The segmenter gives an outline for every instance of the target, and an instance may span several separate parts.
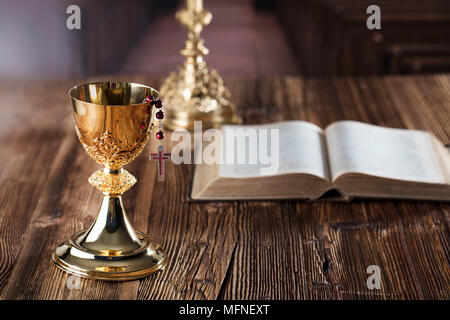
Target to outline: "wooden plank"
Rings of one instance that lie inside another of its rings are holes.
[[[410,254],[411,264],[414,265],[415,273],[415,279],[422,290],[423,297],[427,299],[443,299],[448,300],[450,296],[450,253],[449,242],[450,236],[449,227],[449,220],[442,218],[448,213],[450,208],[448,204],[403,202],[398,204],[398,213],[404,226],[404,231],[403,240]]]
[[[238,213],[237,224],[239,239],[235,254],[235,258],[221,299],[301,299],[306,297],[306,286],[305,282],[307,277],[304,266],[306,258],[302,248],[300,226],[293,222],[297,213],[293,202],[255,202],[251,203],[241,202],[237,208]]]
[[[27,229],[35,208],[38,203],[41,190],[47,183],[47,178],[50,168],[49,164],[52,156],[57,153],[62,139],[58,124],[64,125],[64,113],[56,106],[62,101],[57,98],[48,106],[48,88],[45,83],[3,83],[0,87],[0,95],[2,103],[2,116],[0,120],[0,144],[2,148],[0,155],[1,166],[0,171],[0,252],[0,292],[6,284],[23,241],[23,235]],[[45,110],[52,114],[51,118],[42,114],[41,110]],[[63,88],[56,85],[51,88],[57,90]],[[45,142],[45,148],[41,147]]]
[[[415,268],[410,262],[410,253],[402,240],[403,226],[392,202],[368,201],[350,204],[341,204],[327,207],[321,218],[322,229],[321,234],[324,240],[325,252],[329,253],[328,260],[329,276],[336,288],[335,293],[331,298],[344,299],[411,299],[424,298],[415,278]],[[381,289],[368,289],[367,280],[370,274],[366,273],[368,266],[376,266],[380,268],[381,276]]]
[[[403,119],[406,128],[426,130],[433,132],[438,138],[446,144],[450,143],[450,106],[450,79],[448,75],[437,75],[435,76],[397,77],[387,77],[382,80],[386,85],[386,92],[391,96]]]
[[[348,203],[299,202],[295,201],[198,203],[189,201],[193,165],[168,165],[166,182],[155,182],[156,164],[148,160],[149,146],[127,169],[138,178],[138,184],[124,195],[125,206],[136,229],[146,232],[167,250],[170,262],[166,270],[143,280],[121,283],[81,280],[81,290],[69,290],[66,284],[68,276],[53,265],[49,256],[57,245],[75,231],[89,226],[96,214],[101,197],[87,182],[87,177],[98,168],[79,145],[72,124],[66,91],[75,81],[22,84],[18,87],[0,86],[0,96],[6,115],[0,119],[0,143],[2,147],[0,177],[0,299],[278,299],[448,299],[450,295],[449,205],[445,203],[398,201],[359,201]],[[450,135],[447,119],[450,96],[450,77],[446,75],[433,76],[372,78],[314,79],[305,81],[297,77],[275,77],[244,79],[235,78],[226,81],[245,123],[260,123],[293,119],[307,120],[323,127],[336,120],[349,119],[390,126],[425,129],[433,132],[447,143]],[[368,265],[378,265],[381,269],[381,290],[369,290],[366,285]],[[122,80],[151,83],[157,88],[161,82],[144,76],[121,76]],[[32,89],[38,92],[33,99],[27,98]]]

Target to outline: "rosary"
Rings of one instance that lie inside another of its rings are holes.
[[[151,154],[150,157],[151,160],[158,160],[158,181],[165,181],[165,169],[164,160],[170,160],[170,153],[164,153],[164,146],[163,144],[164,134],[162,130],[162,121],[164,118],[164,114],[162,110],[163,105],[161,99],[155,99],[150,95],[144,99],[144,103],[149,103],[155,107],[160,110],[156,112],[155,116],[158,121],[158,131],[155,138],[159,140],[158,153],[156,154]],[[148,113],[152,112],[151,111],[151,107],[148,107]]]

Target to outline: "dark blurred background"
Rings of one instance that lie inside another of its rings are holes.
[[[205,60],[223,75],[235,75],[252,76],[276,74],[299,74],[309,77],[340,76],[353,75],[358,76],[444,72],[450,72],[450,0],[245,0],[205,0],[204,7],[213,13],[213,22],[201,33],[211,54]],[[166,75],[184,61],[178,52],[183,48],[187,33],[174,19],[175,11],[184,5],[184,1],[170,0],[34,0],[1,0],[0,5],[0,78],[57,78],[80,77],[108,74],[138,74]],[[81,30],[68,30],[66,26],[66,9],[71,3],[81,7]],[[381,7],[381,30],[368,30],[366,9],[371,3]]]

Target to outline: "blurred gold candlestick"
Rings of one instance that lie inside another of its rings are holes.
[[[225,123],[240,123],[241,121],[236,115],[234,104],[230,100],[230,92],[223,84],[223,80],[214,68],[210,73],[203,58],[209,52],[200,36],[203,27],[211,22],[212,14],[203,8],[203,0],[186,0],[186,8],[177,12],[176,19],[188,30],[188,36],[185,47],[180,53],[187,59],[179,69],[178,73],[172,73],[166,80],[161,89],[161,95],[165,103],[165,114],[164,125],[170,129],[184,129],[193,130],[194,121],[201,121],[204,129],[220,126]]]
[[[203,0],[187,0],[187,10],[192,11],[200,12],[203,11]]]

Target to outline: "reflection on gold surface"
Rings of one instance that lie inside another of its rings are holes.
[[[125,270],[125,268],[123,267],[95,267],[96,271],[109,272],[120,272]]]
[[[121,256],[123,252],[122,250],[99,250],[99,252],[101,252],[103,256]]]

